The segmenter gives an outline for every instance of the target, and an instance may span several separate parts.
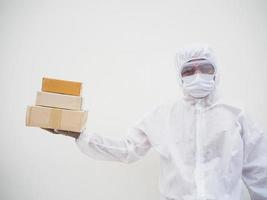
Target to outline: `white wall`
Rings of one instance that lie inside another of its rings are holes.
[[[1,129],[0,152],[0,199],[10,200],[17,199],[37,200],[74,199],[84,200],[88,199],[101,200],[108,199],[127,200],[138,200],[158,199],[158,190],[157,186],[159,166],[158,155],[151,150],[141,161],[130,165],[112,162],[95,161],[81,153],[71,138],[46,134],[42,129],[25,127],[25,106],[34,104],[36,93],[41,88],[41,79],[45,76],[80,81],[84,83],[85,108],[90,110],[87,128],[107,136],[119,137],[125,134],[128,127],[153,106],[180,97],[181,93],[173,69],[175,51],[181,46],[195,42],[206,42],[211,44],[217,53],[222,73],[221,84],[223,96],[228,100],[240,105],[250,112],[266,131],[267,108],[266,79],[267,26],[266,19],[267,2],[263,0],[223,1],[214,0],[200,1],[185,0],[159,1],[140,0],[130,1],[104,1],[90,0],[86,1],[48,0],[44,1],[38,0],[0,0],[0,7],[0,101],[2,108],[0,116]]]

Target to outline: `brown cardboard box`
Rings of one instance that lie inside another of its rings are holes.
[[[42,91],[47,92],[57,93],[71,95],[80,96],[82,87],[82,83],[81,82],[77,82],[64,80],[55,79],[47,78],[43,78],[42,83]]]
[[[82,106],[82,97],[80,96],[67,95],[54,93],[46,92],[39,92],[41,91],[37,92],[36,103],[34,104],[41,106],[45,106],[50,107],[67,109],[74,110],[81,110]]]
[[[71,131],[76,132],[80,132],[84,129],[86,125],[88,111],[79,111],[60,109],[47,107],[37,106],[28,106],[27,108],[26,119],[26,126],[31,126],[35,127],[48,128],[63,130]]]

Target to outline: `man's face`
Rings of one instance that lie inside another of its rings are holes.
[[[181,76],[182,80],[182,86],[184,91],[191,96],[195,98],[200,98],[207,97],[215,88],[215,69],[209,60],[201,58],[197,58],[199,59],[194,59],[189,61],[182,66]]]

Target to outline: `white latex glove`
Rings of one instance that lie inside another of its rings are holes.
[[[54,134],[59,134],[72,137],[76,139],[78,138],[81,133],[82,132],[76,132],[61,130],[56,129],[44,128],[40,128]]]

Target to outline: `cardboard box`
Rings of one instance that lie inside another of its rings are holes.
[[[86,125],[88,111],[79,111],[60,109],[47,107],[37,106],[29,106],[27,107],[26,118],[26,126],[57,129],[61,130],[65,130],[75,132],[80,132],[84,129]]]
[[[45,106],[50,107],[67,109],[74,110],[81,110],[82,108],[82,97],[80,96],[67,95],[54,93],[46,92],[39,92],[41,91],[37,92],[36,103],[34,104],[41,106]]]
[[[71,95],[80,96],[82,87],[82,83],[81,82],[77,82],[64,80],[55,79],[47,78],[43,78],[42,81],[42,91],[47,92],[57,93]]]

